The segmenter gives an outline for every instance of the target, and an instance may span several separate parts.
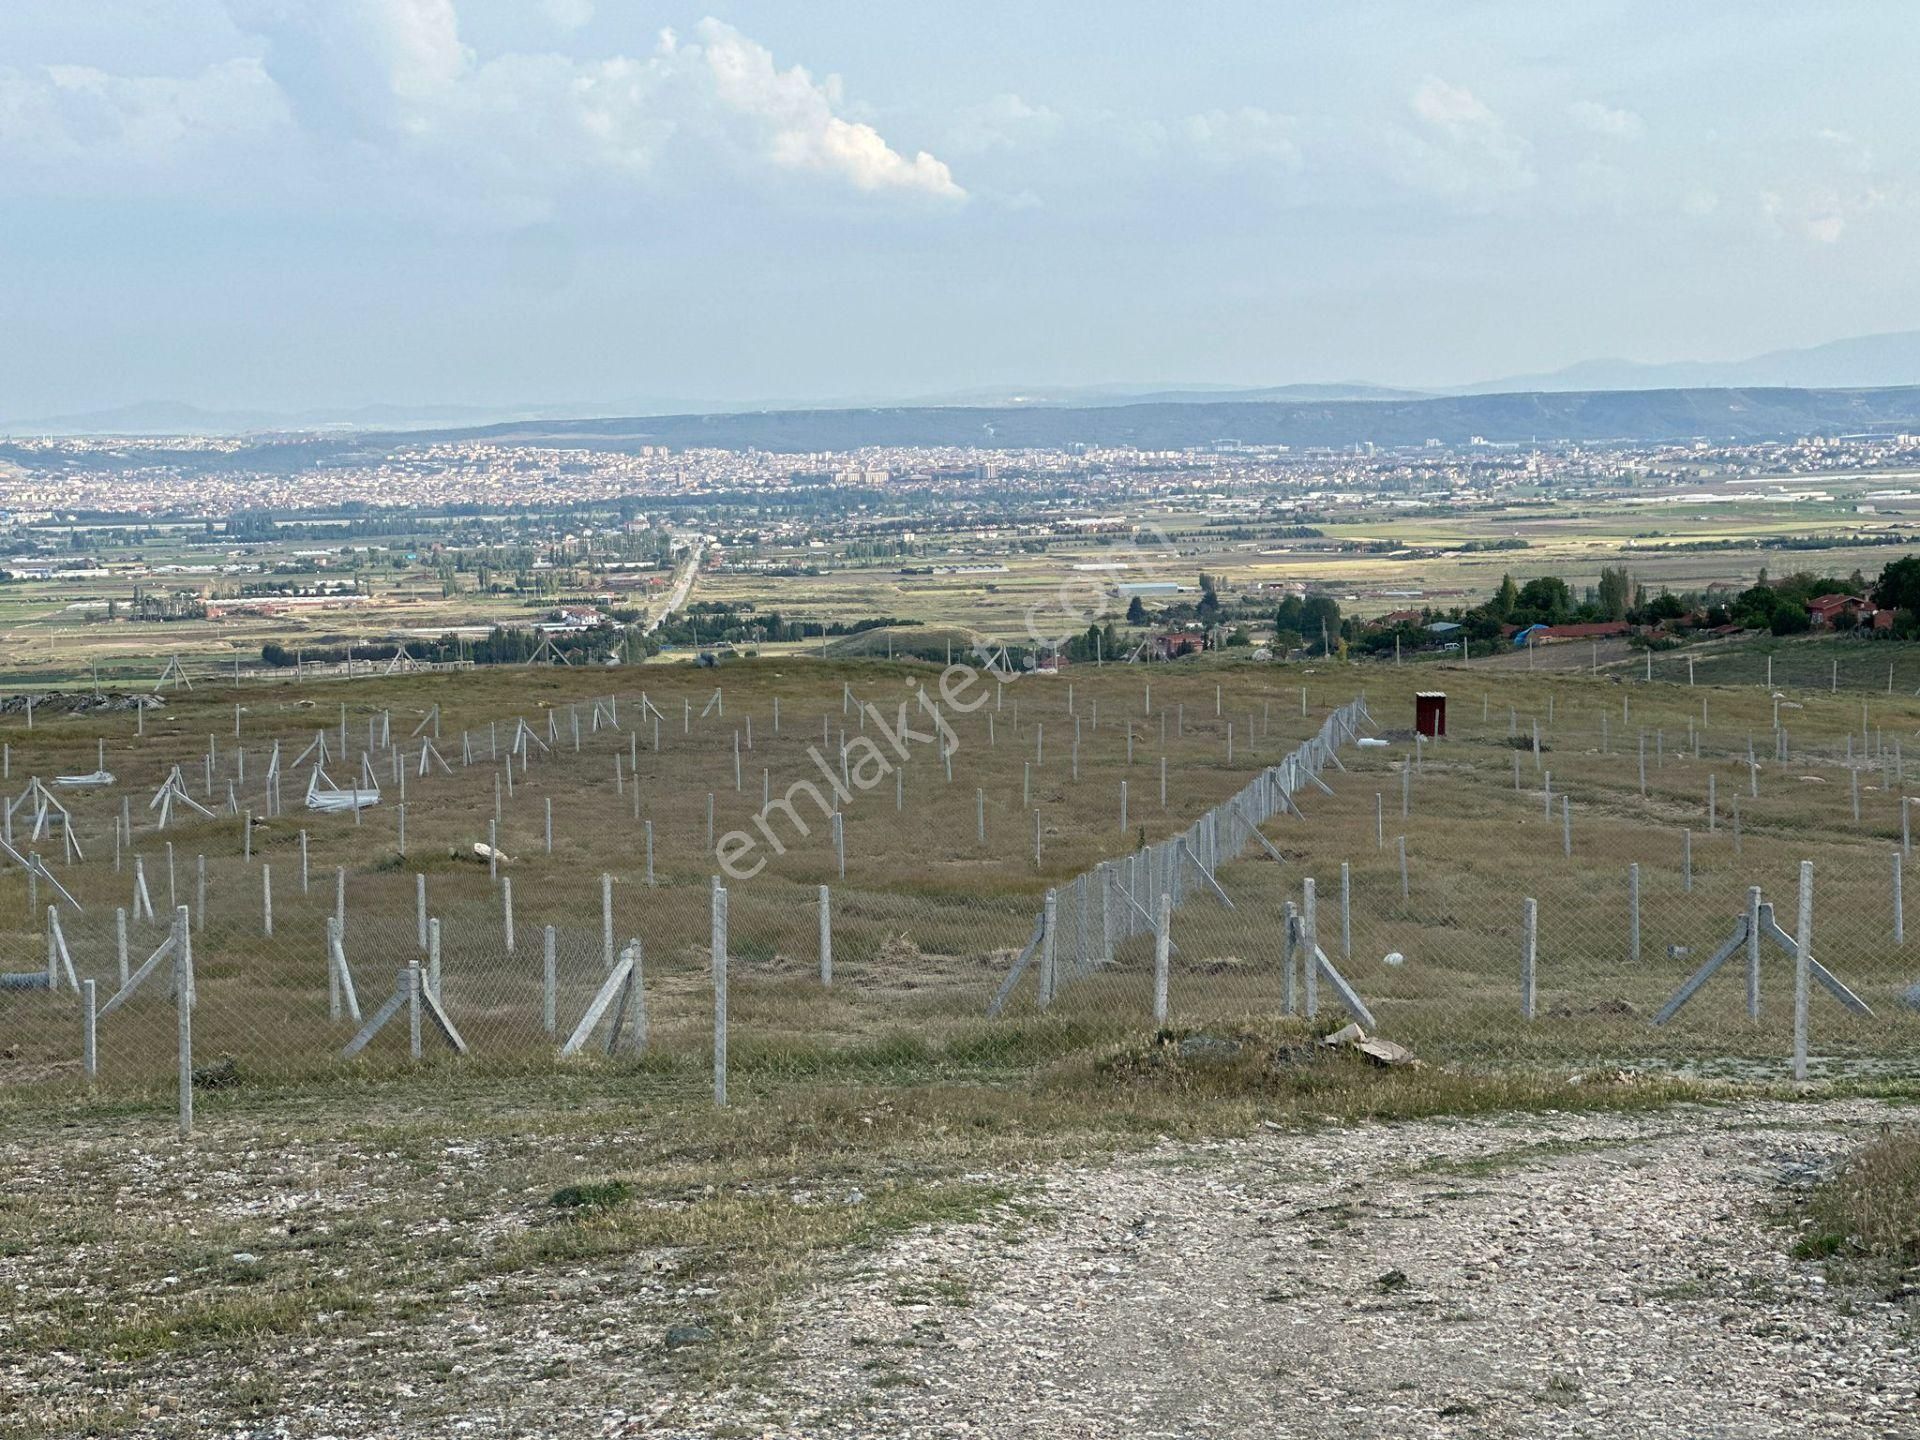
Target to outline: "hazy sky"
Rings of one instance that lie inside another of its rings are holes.
[[[1920,7],[1886,4],[1454,3],[1072,0],[705,0],[5,0],[0,5],[0,416],[17,418],[163,397],[214,406],[902,395],[1008,382],[1461,382],[1603,356],[1717,358],[1920,324],[1911,56],[1920,52]]]

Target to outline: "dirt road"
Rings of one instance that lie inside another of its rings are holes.
[[[1878,1295],[1831,1296],[1819,1266],[1788,1258],[1793,1235],[1775,1218],[1792,1193],[1893,1112],[1867,1101],[1602,1115],[1421,1122],[1160,1151],[1047,1182],[1048,1221],[913,1235],[864,1260],[793,1313],[782,1343],[784,1393],[731,1399],[684,1433],[976,1437],[1508,1436],[1881,1437],[1920,1435],[1919,1376],[1909,1313]]]

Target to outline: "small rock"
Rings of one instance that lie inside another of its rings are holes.
[[[1177,1051],[1179,1059],[1204,1062],[1224,1062],[1238,1058],[1244,1048],[1242,1042],[1228,1037],[1205,1034],[1199,1034],[1183,1038],[1178,1044]]]
[[[236,1060],[231,1056],[224,1056],[213,1064],[194,1069],[192,1073],[192,1085],[198,1089],[217,1089],[232,1088],[241,1082]]]
[[[1401,952],[1395,951],[1383,956],[1383,964],[1392,967],[1399,967],[1405,963],[1405,957]]]
[[[665,1337],[665,1346],[669,1351],[710,1342],[713,1337],[711,1329],[698,1323],[672,1326],[667,1331]]]

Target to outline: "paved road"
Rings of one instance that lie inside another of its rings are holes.
[[[656,614],[649,616],[644,632],[651,635],[675,613],[687,604],[695,582],[705,547],[695,544],[689,551],[678,572],[662,609]]]

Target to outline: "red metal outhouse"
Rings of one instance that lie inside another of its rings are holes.
[[[1416,692],[1416,730],[1420,735],[1430,738],[1444,738],[1447,733],[1447,697],[1445,692]]]

